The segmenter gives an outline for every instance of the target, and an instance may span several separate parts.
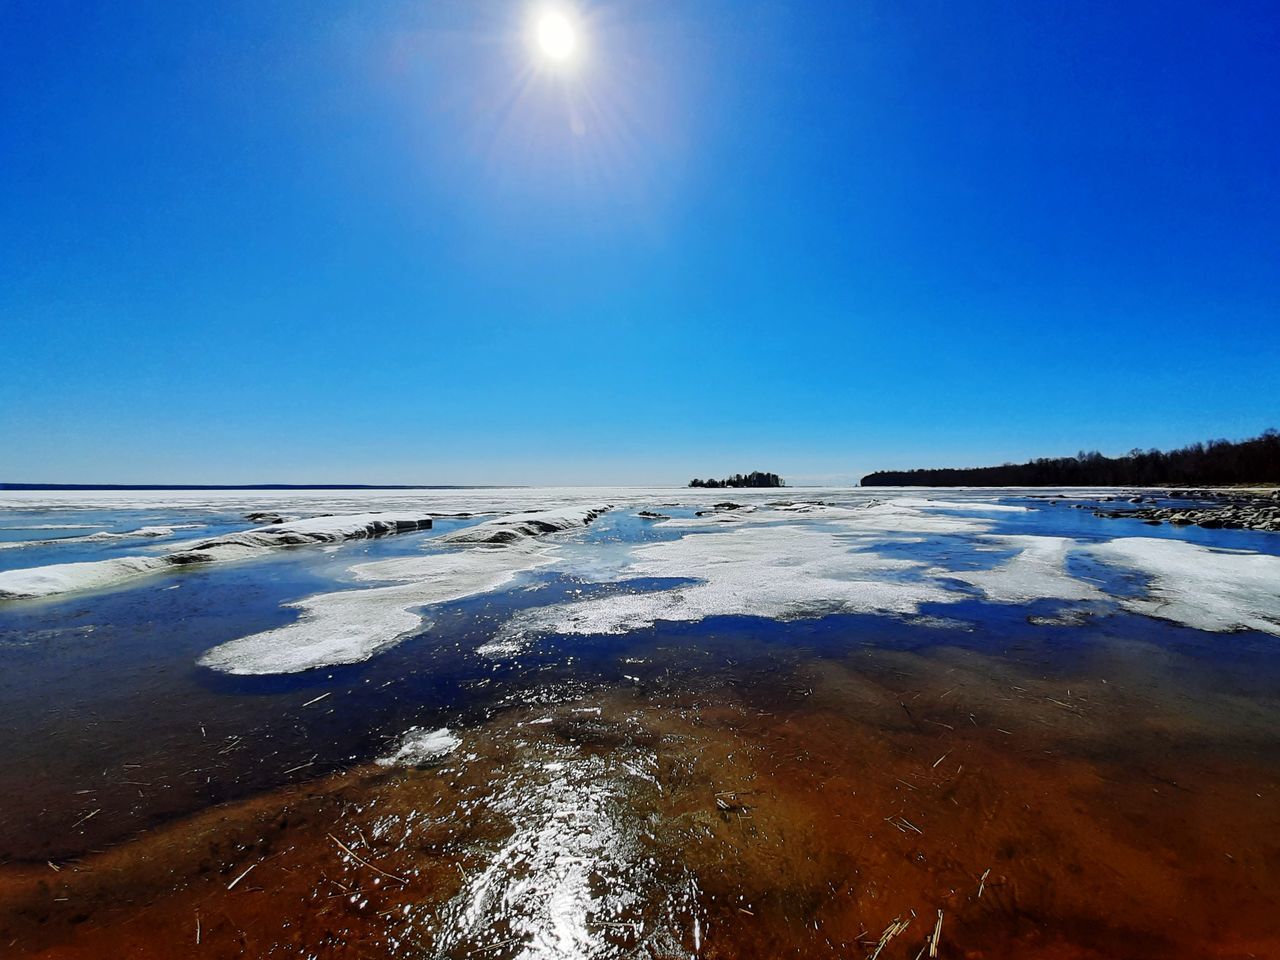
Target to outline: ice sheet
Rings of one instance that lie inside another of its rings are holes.
[[[428,528],[432,522],[430,516],[399,513],[368,513],[346,516],[331,516],[254,528],[218,537],[175,544],[164,555],[123,557],[99,561],[58,564],[0,572],[0,599],[22,599],[41,598],[66,593],[117,586],[169,568],[191,564],[245,559],[279,547],[329,543]]]
[[[366,660],[422,629],[424,619],[420,609],[498,589],[525,572],[554,562],[554,552],[540,538],[585,526],[608,508],[597,504],[581,504],[537,512],[528,512],[501,518],[464,529],[432,541],[431,548],[444,551],[413,557],[403,557],[355,565],[350,572],[356,580],[392,582],[391,586],[343,590],[317,595],[291,605],[303,611],[298,622],[238,639],[209,650],[199,661],[204,666],[234,674],[290,673]]]
[[[204,524],[175,524],[158,526],[145,526],[134,530],[115,532],[102,530],[92,534],[21,541],[0,541],[0,549],[29,548],[47,546],[63,546],[72,544],[108,542],[136,538],[156,538],[168,536],[180,529],[190,529],[204,526]],[[77,528],[80,525],[64,525],[60,527],[49,525],[37,529]]]
[[[422,629],[424,620],[418,609],[490,591],[507,584],[519,574],[550,562],[547,552],[526,546],[498,550],[464,549],[418,557],[401,558],[358,565],[351,571],[358,579],[404,581],[390,586],[343,590],[316,595],[289,605],[301,611],[300,619],[289,625],[240,638],[207,651],[198,663],[223,672],[241,675],[287,673],[364,661]]]
[[[1101,560],[1141,572],[1152,578],[1147,597],[1122,598],[1119,603],[1132,611],[1210,631],[1256,630],[1280,636],[1280,556],[1212,549],[1183,541],[1142,537],[1118,539],[1091,547],[1090,552]]]
[[[622,572],[625,577],[698,578],[699,582],[660,590],[617,594],[534,609],[515,616],[500,633],[492,650],[509,649],[512,638],[536,633],[611,634],[650,626],[658,621],[686,621],[721,615],[746,615],[791,619],[843,612],[916,613],[924,602],[945,602],[958,597],[941,585],[907,575],[924,567],[920,562],[855,549],[856,540],[825,530],[797,524],[768,525],[762,524],[714,533],[702,533],[635,549],[633,562]]]
[[[1069,552],[1078,547],[1077,541],[1069,538],[1041,536],[986,536],[984,541],[1019,551],[1011,559],[989,570],[956,572],[949,574],[950,578],[967,582],[979,588],[992,601],[1013,603],[1049,599],[1084,601],[1102,599],[1103,595],[1093,584],[1069,575],[1064,566]]]
[[[0,600],[40,598],[65,593],[98,589],[109,587],[157,572],[169,565],[165,559],[154,557],[122,557],[98,561],[58,564],[0,572]]]
[[[504,545],[552,533],[561,532],[586,526],[610,508],[609,504],[575,505],[553,509],[527,512],[501,517],[455,531],[438,538],[441,543]]]

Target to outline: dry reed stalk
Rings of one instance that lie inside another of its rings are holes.
[[[911,921],[899,918],[895,918],[885,929],[875,949],[868,958],[868,960],[876,960],[887,944],[895,937],[907,929]]]
[[[360,864],[387,878],[406,885],[408,884],[408,880],[385,871],[363,859],[344,843],[336,838],[332,833],[326,835],[345,852]]]
[[[245,871],[238,876],[228,885],[227,890],[230,891],[244,879],[258,864],[254,863],[248,867]]]

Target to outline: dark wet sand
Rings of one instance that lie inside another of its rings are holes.
[[[723,667],[694,674],[637,669],[638,681],[543,705],[512,707],[461,734],[463,745],[435,766],[413,769],[367,766],[205,811],[74,862],[0,867],[0,952],[13,957],[488,957],[542,956],[867,957],[899,958],[928,957],[941,912],[936,956],[983,958],[1280,957],[1280,776],[1276,701],[1194,684],[1185,661],[1155,646],[1118,645],[1082,676],[1045,679],[1004,659],[949,647],[914,653],[870,648],[836,659]]]

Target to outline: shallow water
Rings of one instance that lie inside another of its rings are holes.
[[[1087,547],[1127,537],[1166,539],[1269,558],[1280,554],[1277,535],[1146,526],[1016,492],[910,491],[889,524],[863,521],[869,491],[617,491],[430,491],[430,510],[476,516],[438,519],[433,530],[182,569],[98,592],[0,605],[0,939],[16,956],[165,956],[197,947],[210,956],[679,957],[914,956],[937,940],[938,956],[1152,957],[1280,955],[1279,636],[1268,630],[1208,631],[1142,614],[1158,577],[1089,553]],[[536,538],[547,559],[502,587],[427,609],[421,629],[363,662],[291,674],[235,676],[196,665],[205,650],[297,619],[283,603],[334,590],[369,589],[351,567],[386,558],[431,556],[440,535],[509,512],[602,500],[617,506],[589,526]],[[115,531],[176,522],[207,523],[179,539],[250,527],[241,514],[259,508],[301,515],[404,508],[415,495],[241,495],[207,501],[8,504],[0,526],[77,524]],[[870,576],[922,598],[911,610],[796,608],[782,617],[715,613],[689,620],[680,605],[748,611],[770,583],[803,563],[834,595]],[[576,611],[600,611],[641,596],[661,598],[669,617],[606,635],[565,629]],[[67,562],[136,553],[158,545],[124,540],[0,550],[0,562]],[[378,767],[410,731],[450,728],[460,745],[420,767]],[[817,535],[830,557],[739,556],[770,529]],[[1259,585],[1228,599],[1264,627],[1280,614],[1280,579],[1268,590],[1267,567]],[[1070,538],[1062,569],[1010,567],[1044,538]],[[660,554],[696,537],[709,546],[687,570]],[[836,505],[794,515],[765,505],[783,498]],[[759,506],[752,511],[696,516],[722,500]],[[663,576],[643,575],[644,556],[662,556]],[[995,601],[1032,585],[1054,594]],[[878,559],[843,567],[849,552]],[[509,632],[520,622],[560,627]]]

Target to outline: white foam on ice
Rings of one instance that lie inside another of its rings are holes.
[[[1120,598],[1119,602],[1128,610],[1209,631],[1255,630],[1280,636],[1280,556],[1214,549],[1178,540],[1134,537],[1117,539],[1090,547],[1089,552],[1105,562],[1136,570],[1152,578],[1146,598]]]
[[[1072,576],[1065,570],[1065,562],[1069,553],[1079,545],[1071,538],[1026,535],[1022,536],[989,536],[984,539],[1000,547],[1016,549],[1017,553],[1007,561],[988,570],[959,571],[948,574],[950,578],[969,583],[982,590],[987,598],[998,602],[1017,603],[1045,599],[1084,601],[1103,599],[1104,595],[1092,584]]]
[[[402,737],[394,753],[374,761],[379,765],[388,767],[395,766],[417,766],[431,762],[449,754],[461,745],[461,739],[447,728],[430,730],[420,727],[411,727]]]

